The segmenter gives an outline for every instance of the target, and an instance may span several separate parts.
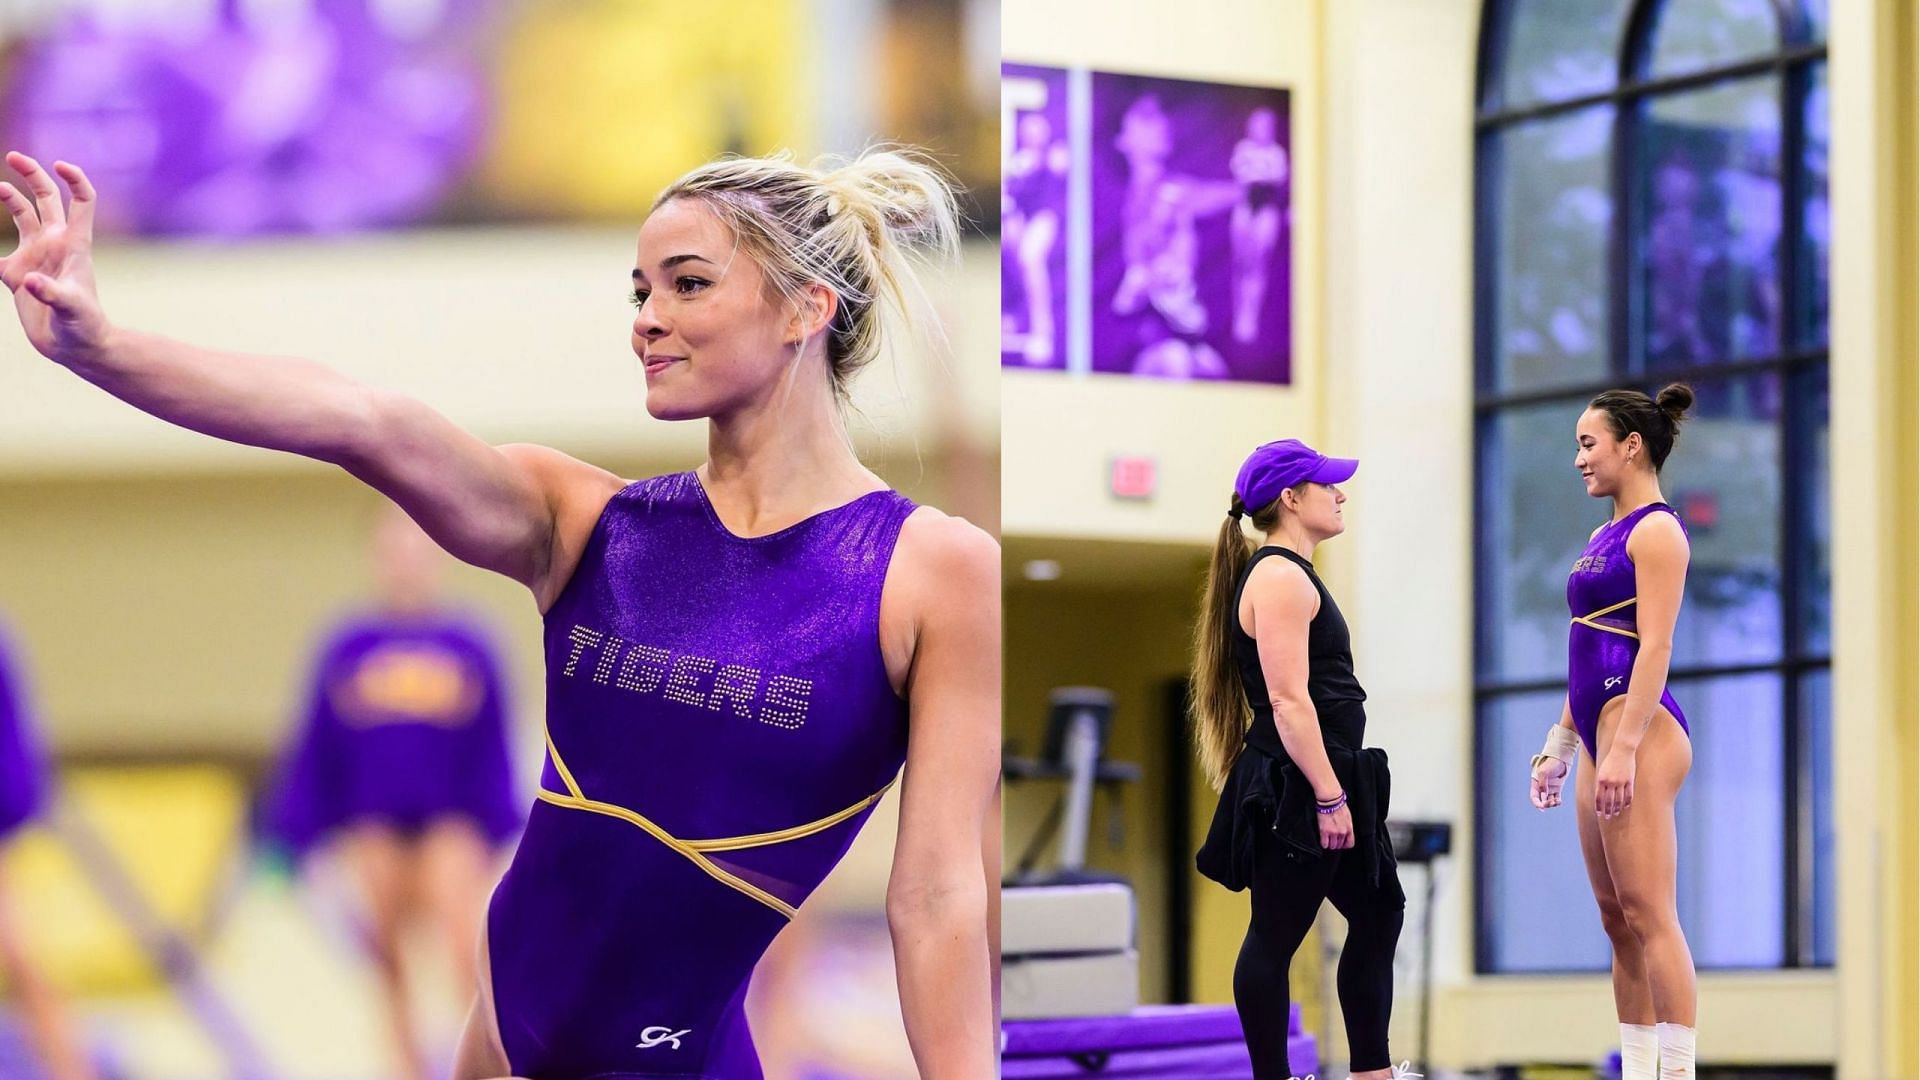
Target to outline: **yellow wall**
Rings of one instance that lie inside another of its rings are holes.
[[[1839,1001],[1837,1016],[1840,1074],[1848,1078],[1910,1074],[1920,1060],[1920,824],[1916,824],[1915,767],[1920,764],[1920,526],[1920,373],[1920,325],[1912,298],[1920,291],[1920,131],[1920,25],[1910,4],[1837,4],[1830,45],[1833,177],[1832,352],[1831,356],[1834,609],[1833,787],[1841,802],[1836,808]]]
[[[1098,686],[1114,692],[1115,710],[1108,757],[1142,765],[1143,779],[1123,789],[1125,845],[1118,853],[1109,849],[1106,833],[1114,806],[1105,794],[1097,798],[1088,849],[1090,868],[1124,874],[1133,883],[1139,903],[1142,1001],[1166,1001],[1168,940],[1165,930],[1166,855],[1160,807],[1165,807],[1169,768],[1188,768],[1186,760],[1168,762],[1162,751],[1166,682],[1184,675],[1193,593],[1185,589],[1057,588],[1043,583],[1011,586],[1006,593],[1006,737],[1024,756],[1039,756],[1045,742],[1048,692],[1060,686]],[[1062,790],[1058,781],[1009,783],[1004,810],[1009,872]],[[1040,864],[1043,869],[1055,865],[1051,846]]]

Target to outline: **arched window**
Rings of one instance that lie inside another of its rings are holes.
[[[1729,969],[1831,965],[1833,949],[1829,742],[1828,155],[1825,0],[1487,0],[1481,35],[1476,187],[1476,967],[1483,972],[1604,971],[1608,956],[1579,854],[1572,813],[1538,814],[1526,800],[1526,762],[1560,714],[1565,693],[1568,566],[1611,507],[1585,495],[1573,470],[1575,420],[1601,389],[1691,383],[1697,407],[1663,473],[1662,488],[1690,529],[1692,558],[1669,684],[1693,726],[1694,763],[1678,809],[1681,916],[1699,967]]]

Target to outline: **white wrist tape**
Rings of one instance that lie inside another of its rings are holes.
[[[1551,728],[1542,751],[1533,757],[1530,768],[1536,768],[1543,760],[1554,759],[1563,762],[1571,769],[1578,751],[1579,738],[1571,728],[1556,724]]]

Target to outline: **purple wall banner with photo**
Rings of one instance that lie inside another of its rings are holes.
[[[1006,63],[1002,69],[1002,355],[1004,366],[1065,371],[1068,361],[1068,254],[1070,230],[1069,197],[1072,175],[1068,101],[1069,73],[1058,69]]]
[[[1224,379],[1286,384],[1291,374],[1290,258],[1291,176],[1289,93],[1280,89],[1236,86],[1095,72],[1092,76],[1090,119],[1091,367],[1095,372],[1177,379]]]

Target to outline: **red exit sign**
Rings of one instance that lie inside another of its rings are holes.
[[[1115,498],[1149,500],[1154,495],[1157,481],[1156,459],[1145,456],[1117,456],[1112,459],[1110,471],[1110,491]]]

